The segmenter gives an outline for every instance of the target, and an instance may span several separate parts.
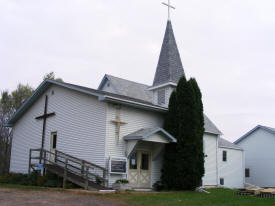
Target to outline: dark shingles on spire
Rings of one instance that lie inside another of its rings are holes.
[[[158,63],[157,68],[154,79],[153,86],[156,86],[170,82],[177,84],[182,75],[185,75],[179,52],[177,46],[172,26],[170,19],[167,23],[167,25],[164,38]]]

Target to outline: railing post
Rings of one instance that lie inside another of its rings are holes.
[[[85,179],[85,189],[88,190],[89,183],[88,176],[89,170],[89,166],[86,166],[86,170]]]
[[[85,163],[83,159],[81,162],[81,172],[82,178],[84,175],[84,171]]]
[[[66,187],[67,173],[67,168],[68,160],[66,157],[65,162],[64,172],[63,181],[63,189],[67,188]]]
[[[57,161],[57,150],[55,150],[54,162],[56,163]]]
[[[107,185],[106,176],[106,172],[107,171],[103,170],[103,174],[104,184],[105,188]]]
[[[29,163],[28,174],[30,174],[31,170],[31,159],[32,153],[32,149],[30,149],[29,152]]]

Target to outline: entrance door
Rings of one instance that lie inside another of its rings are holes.
[[[128,172],[129,178],[130,185],[137,188],[148,188],[150,187],[151,173],[151,159],[150,154],[149,152],[141,151],[136,151],[134,152],[133,152],[129,159],[129,168]]]
[[[57,136],[57,132],[52,132],[54,133],[51,133],[50,150],[51,151],[49,152],[54,153],[50,155],[50,160],[51,162],[55,162],[55,154],[56,150]]]

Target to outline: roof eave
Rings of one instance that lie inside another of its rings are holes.
[[[133,106],[131,107],[139,108],[152,111],[157,111],[163,113],[167,112],[169,110],[166,108],[160,107],[146,104],[144,103],[135,102],[130,100],[125,100],[118,98],[112,97],[105,95],[98,99],[101,101],[104,101],[109,102],[116,103],[128,106]]]

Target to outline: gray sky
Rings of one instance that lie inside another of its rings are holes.
[[[0,90],[13,90],[19,82],[37,87],[45,73],[54,71],[57,77],[61,77],[64,81],[94,88],[97,87],[105,73],[150,85],[152,84],[164,33],[167,17],[167,8],[161,5],[161,0],[97,0],[0,0],[0,67],[1,73]],[[223,132],[226,139],[234,140],[258,124],[275,127],[275,97],[274,93],[275,89],[275,0],[194,0],[190,1],[172,0],[177,9],[172,12],[172,21],[175,34],[187,77],[195,77],[202,89],[205,112]]]

